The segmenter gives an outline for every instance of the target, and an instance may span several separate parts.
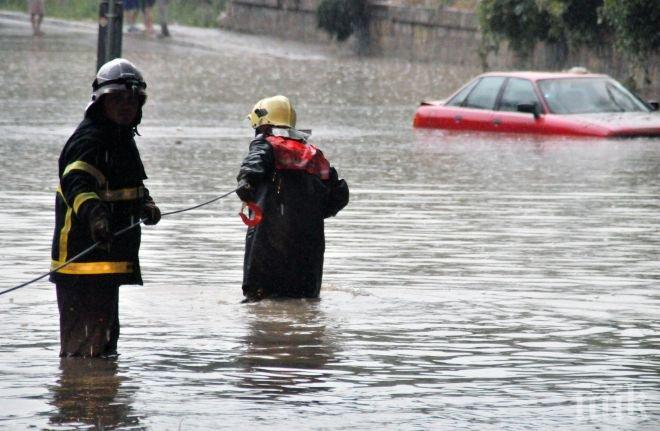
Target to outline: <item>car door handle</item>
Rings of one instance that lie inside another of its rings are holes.
[[[492,123],[496,126],[498,126],[502,124],[502,123],[501,119],[497,118],[496,118],[494,119],[493,119]]]
[[[456,115],[454,118],[454,120],[456,123],[460,123],[462,120],[464,118],[460,115]]]

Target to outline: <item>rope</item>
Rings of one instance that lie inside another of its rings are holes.
[[[0,295],[2,295],[29,285],[46,277],[62,269],[72,263],[82,258],[90,253],[99,246],[102,242],[97,242],[67,261],[55,268],[49,272],[38,277],[6,290],[0,291]],[[164,217],[189,211],[211,204],[230,195],[236,191],[236,189],[207,201],[188,208],[162,213],[160,217]],[[114,233],[113,234],[113,238],[117,237],[143,223],[148,219],[140,219],[140,220]]]

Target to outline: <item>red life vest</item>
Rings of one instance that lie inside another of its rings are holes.
[[[275,165],[276,169],[285,170],[303,170],[312,175],[317,175],[323,180],[329,179],[330,164],[319,149],[314,146],[301,141],[296,140],[279,136],[269,136],[265,138],[271,145],[274,151]]]

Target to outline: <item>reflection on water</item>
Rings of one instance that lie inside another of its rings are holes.
[[[143,230],[141,257],[145,287],[121,287],[119,358],[116,362],[69,362],[60,367],[56,301],[53,287],[45,281],[0,298],[0,429],[136,428],[154,430],[302,429],[501,430],[542,429],[656,431],[660,415],[660,319],[660,139],[600,140],[411,131],[411,116],[418,98],[444,96],[473,72],[436,65],[336,57],[322,52],[302,61],[310,47],[203,29],[182,45],[183,33],[168,42],[136,38],[125,38],[125,56],[144,68],[149,94],[138,144],[150,178],[146,183],[163,211],[181,209],[230,191],[251,137],[244,115],[256,100],[268,95],[284,93],[296,102],[300,126],[314,129],[313,139],[351,185],[351,204],[336,217],[327,220],[323,287],[320,301],[272,301],[240,305],[245,229],[237,215],[240,205],[235,196],[198,210],[171,217]],[[0,284],[5,288],[31,278],[48,268],[59,151],[79,120],[92,83],[96,38],[86,27],[51,26],[42,40],[32,40],[28,21],[4,21],[0,20],[0,187]],[[263,53],[241,46],[278,47],[265,70]]]
[[[54,425],[65,425],[69,427],[84,427],[89,424],[99,430],[106,429],[114,429],[120,427],[133,430],[146,429],[139,426],[139,418],[133,411],[131,407],[131,393],[137,388],[129,388],[117,374],[118,367],[115,360],[72,358],[64,358],[60,360],[61,375],[55,386],[51,388],[52,392],[52,405],[58,409],[52,414],[49,422]]]
[[[243,354],[236,360],[243,369],[240,387],[250,389],[244,396],[245,398],[266,399],[275,399],[289,395],[305,393],[313,400],[314,392],[330,388],[323,384],[325,380],[324,367],[333,360],[333,348],[330,334],[326,333],[323,313],[318,306],[318,301],[306,300],[290,300],[270,301],[248,305],[251,310],[251,314],[247,321],[248,329],[243,341]]]

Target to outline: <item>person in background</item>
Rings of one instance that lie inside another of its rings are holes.
[[[255,203],[263,210],[263,218],[260,224],[247,228],[242,287],[245,301],[258,301],[265,298],[318,298],[321,287],[325,246],[324,219],[336,215],[349,201],[349,191],[346,181],[338,179],[337,171],[331,166],[320,150],[307,142],[309,134],[296,129],[296,113],[288,98],[281,95],[260,100],[254,107],[248,116],[256,135],[250,144],[249,152],[243,161],[237,177],[238,185],[236,193],[244,203]]]
[[[118,289],[121,284],[142,284],[138,255],[141,238],[140,225],[115,237],[113,233],[130,226],[142,219],[146,225],[157,224],[161,214],[143,183],[147,177],[134,138],[142,116],[142,107],[146,101],[146,84],[139,70],[130,62],[122,58],[109,61],[100,68],[94,81],[91,101],[86,108],[84,118],[63,148],[59,160],[59,186],[56,194],[55,225],[52,247],[52,271],[95,244],[91,252],[51,274],[50,281],[55,283],[60,317],[61,356],[104,357],[115,355],[119,336]]]
[[[124,14],[125,20],[128,26],[127,31],[129,33],[133,33],[139,31],[136,25],[137,18],[138,12],[139,7],[138,0],[124,0],[123,4],[124,6]]]
[[[28,0],[28,12],[30,16],[30,19],[34,36],[43,36],[44,34],[41,30],[41,25],[44,17],[45,11],[44,4],[44,0]]]
[[[171,36],[168,28],[168,14],[169,0],[157,0],[158,12],[161,32],[159,37],[163,38]]]
[[[154,36],[153,19],[153,13],[152,13],[155,0],[140,0],[140,8],[143,14],[144,22],[145,29],[144,30],[145,35],[150,36]]]

